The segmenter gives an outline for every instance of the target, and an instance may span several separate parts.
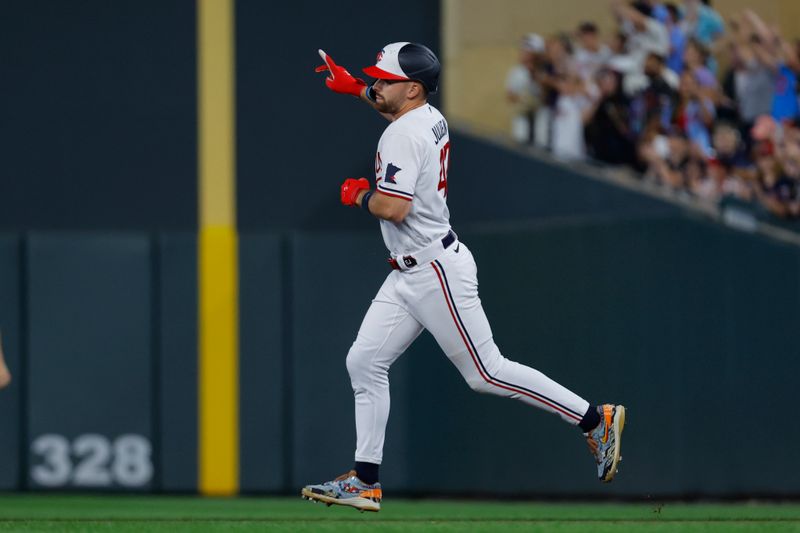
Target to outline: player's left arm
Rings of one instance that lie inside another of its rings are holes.
[[[411,200],[389,196],[376,189],[369,198],[368,207],[369,212],[378,218],[393,222],[397,224],[401,223],[409,213],[411,208]],[[355,203],[363,208],[362,201],[367,191],[360,192]]]
[[[366,210],[378,218],[398,224],[402,222],[411,210],[411,199],[391,196],[378,190],[371,190],[367,178],[347,178],[341,186],[341,204],[348,206],[359,206],[364,208],[364,198],[369,194]]]

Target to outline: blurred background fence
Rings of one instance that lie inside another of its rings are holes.
[[[693,211],[460,131],[453,131],[450,203],[454,228],[477,256],[482,297],[498,344],[508,357],[533,366],[593,401],[622,401],[629,407],[624,474],[610,486],[598,486],[584,442],[558,420],[520,404],[472,393],[427,334],[391,369],[393,402],[382,478],[392,492],[462,494],[467,492],[569,496],[800,495],[796,449],[800,430],[790,417],[800,365],[800,246],[730,228]],[[4,1],[0,26],[3,116],[0,125],[0,328],[14,383],[0,394],[0,490],[198,491],[198,285],[195,2]],[[348,66],[368,65],[383,44],[397,40],[422,41],[439,50],[442,19],[438,3],[421,0],[371,7],[236,1],[236,139],[239,307],[238,398],[238,491],[294,493],[300,485],[332,476],[350,464],[355,441],[352,394],[343,360],[368,305],[388,270],[376,222],[337,204],[340,177],[371,174],[374,147],[385,123],[356,102],[326,93],[313,69],[320,46]],[[341,283],[357,273],[359,284]]]

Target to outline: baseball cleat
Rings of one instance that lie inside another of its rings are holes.
[[[380,482],[370,485],[365,484],[356,476],[356,472],[353,470],[331,481],[317,485],[307,485],[301,491],[301,496],[306,499],[327,504],[327,506],[336,505],[350,506],[362,512],[367,511],[379,512],[382,495]]]
[[[603,482],[611,482],[617,472],[618,466],[622,459],[620,454],[621,448],[621,437],[625,422],[625,407],[621,405],[605,404],[597,408],[601,416],[601,421],[595,429],[585,434],[590,450],[594,454],[598,469],[598,479]]]

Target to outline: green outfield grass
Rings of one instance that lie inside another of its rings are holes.
[[[671,503],[636,504],[614,503],[605,504],[427,500],[388,500],[380,513],[360,513],[350,508],[328,507],[294,498],[241,498],[227,499],[186,497],[84,496],[80,495],[0,495],[0,531],[54,531],[77,532],[114,531],[344,531],[533,531],[578,532],[633,531],[660,531],[769,532],[800,531],[800,504],[693,504]]]

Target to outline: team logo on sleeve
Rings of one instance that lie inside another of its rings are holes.
[[[385,182],[396,184],[395,176],[397,172],[401,171],[402,169],[398,167],[391,163],[389,163],[386,172],[384,179]]]

